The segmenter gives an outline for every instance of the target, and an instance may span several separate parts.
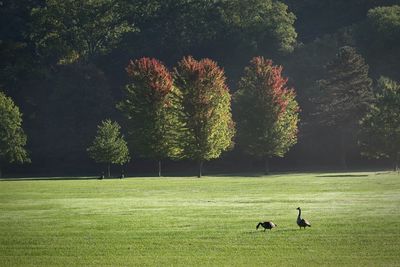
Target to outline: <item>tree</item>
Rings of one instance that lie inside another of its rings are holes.
[[[181,90],[183,101],[183,107],[186,129],[184,133],[182,142],[184,151],[183,153],[185,157],[197,161],[199,165],[199,170],[198,177],[202,176],[203,161],[218,158],[224,150],[225,151],[233,147],[233,138],[235,131],[231,113],[231,96],[225,81],[224,71],[213,61],[209,59],[203,59],[199,61],[190,56],[183,58],[175,69],[174,75],[176,86]]]
[[[162,63],[155,59],[143,58],[131,62],[126,69],[130,79],[130,83],[125,88],[125,98],[119,105],[119,109],[123,111],[126,116],[129,132],[129,142],[138,154],[143,157],[158,160],[158,173],[161,177],[161,160],[168,158],[174,158],[179,157],[180,153],[179,142],[179,130],[182,125],[179,115],[181,106],[180,103],[179,91],[173,86],[173,80],[171,75],[167,69]]]
[[[378,82],[378,91],[380,92],[377,96],[376,103],[372,105],[365,117],[360,121],[359,144],[362,150],[362,154],[371,158],[388,158],[393,162],[394,170],[399,170],[400,158],[400,84],[385,77],[381,77]]]
[[[323,125],[335,127],[339,133],[340,139],[340,158],[342,168],[347,169],[347,164],[346,156],[347,152],[347,139],[353,137],[357,127],[358,122],[364,115],[370,104],[375,100],[372,91],[372,81],[368,76],[368,67],[361,55],[359,55],[353,47],[345,46],[340,48],[336,58],[331,62],[326,65],[326,79],[319,81],[320,94],[314,100],[317,110],[315,114]]]
[[[269,52],[276,50],[283,52],[292,52],[296,43],[297,34],[294,27],[296,17],[292,12],[288,11],[288,6],[281,1],[263,0],[251,0],[247,1],[233,0],[221,0],[215,2],[220,14],[222,23],[225,25],[224,30],[221,34],[231,34],[235,39],[243,44],[247,43],[254,49],[259,51],[269,46]]]
[[[378,75],[386,75],[390,77],[399,77],[400,73],[400,5],[387,6],[381,5],[383,6],[373,8],[368,11],[366,20],[358,26],[356,31],[357,43],[369,63],[374,74],[378,77]]]
[[[254,156],[265,159],[265,173],[268,174],[269,170],[269,158],[274,156],[283,157],[288,150],[297,142],[297,134],[298,130],[297,126],[299,119],[299,107],[295,97],[295,91],[286,87],[287,78],[282,77],[282,67],[274,65],[272,61],[261,57],[255,57],[250,61],[250,65],[245,68],[244,75],[239,82],[238,89],[234,96],[234,113],[236,118],[238,134],[237,133],[238,146],[243,149],[245,153]]]
[[[130,159],[127,143],[124,139],[124,136],[121,136],[120,131],[120,127],[118,123],[110,120],[104,120],[98,127],[97,134],[91,146],[87,148],[87,153],[88,151],[90,157],[99,163],[107,163],[108,177],[110,177],[110,164],[118,164],[122,165],[128,162]]]
[[[49,59],[51,63],[57,62],[62,64],[74,62],[79,60],[86,62],[94,57],[108,52],[120,42],[124,34],[137,30],[132,24],[127,21],[127,14],[128,10],[124,1],[118,0],[94,0],[90,1],[74,0],[65,1],[61,0],[46,0],[42,7],[32,9],[33,24],[30,36],[36,44],[36,51],[44,57]]]
[[[364,19],[366,14],[369,9],[378,6],[386,6],[398,2],[398,0],[356,0],[352,1],[344,0],[326,0],[322,1],[318,0],[304,0],[300,1],[296,0],[282,0],[288,5],[290,10],[297,15],[296,31],[297,30],[301,41],[311,41],[326,34],[331,34],[340,29],[352,25],[361,21]]]
[[[19,163],[30,162],[28,154],[24,147],[27,141],[27,138],[22,128],[22,115],[20,112],[18,107],[14,104],[13,100],[0,91],[0,162],[3,161],[10,163],[16,162]],[[1,176],[1,167],[0,169],[0,178]]]

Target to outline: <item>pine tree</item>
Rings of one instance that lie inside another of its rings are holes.
[[[110,120],[104,120],[98,127],[97,134],[91,146],[87,150],[90,157],[99,163],[107,163],[108,177],[110,177],[110,164],[117,164],[122,165],[126,163],[130,160],[129,152],[127,144],[123,137],[120,133],[120,127],[118,123]]]
[[[227,87],[224,72],[215,62],[209,59],[203,59],[199,61],[190,56],[182,59],[175,70],[175,80],[176,86],[181,90],[183,101],[183,107],[186,129],[183,136],[184,156],[189,159],[196,160],[199,164],[199,171],[198,176],[201,177],[202,173],[203,162],[220,157],[221,153],[233,147],[233,138],[235,131],[231,113],[231,96]]]
[[[371,158],[388,158],[393,162],[394,170],[399,170],[400,158],[400,84],[385,77],[381,77],[378,82],[378,91],[380,92],[377,96],[376,102],[370,109],[364,118],[360,121],[359,144],[362,150],[362,154]]]
[[[370,104],[374,101],[372,89],[372,81],[368,75],[369,68],[362,56],[358,54],[354,48],[347,46],[340,48],[336,58],[331,62],[326,65],[326,70],[327,78],[318,82],[319,88],[321,89],[320,94],[314,100],[317,110],[316,114],[322,124],[335,127],[339,133],[340,139],[340,151],[342,168],[347,169],[346,155],[347,151],[346,147],[347,145],[346,140],[352,138],[357,129],[358,121],[362,118]]]
[[[239,147],[243,149],[245,153],[254,156],[265,159],[265,172],[269,173],[269,158],[276,156],[281,157],[297,142],[298,122],[299,107],[295,97],[295,93],[293,89],[286,88],[287,78],[282,77],[282,67],[273,65],[273,62],[262,57],[255,57],[250,61],[250,65],[245,69],[244,75],[239,82],[238,89],[234,96],[234,112],[237,124],[238,133],[237,138]]]
[[[180,92],[173,85],[173,80],[171,75],[165,66],[159,61],[155,59],[143,58],[131,62],[126,69],[131,82],[125,86],[125,98],[118,106],[126,116],[129,137],[128,142],[141,157],[158,160],[158,175],[161,176],[161,160],[168,158],[179,158],[181,154],[181,149],[179,143],[182,123],[180,117],[181,110],[180,98],[181,100]]]

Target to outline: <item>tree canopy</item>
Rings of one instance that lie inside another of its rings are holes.
[[[156,58],[170,69],[183,57],[191,54],[195,58],[209,58],[218,63],[226,76],[226,83],[233,93],[239,89],[239,80],[245,67],[251,58],[258,56],[271,59],[278,65],[284,66],[283,75],[288,78],[287,88],[296,88],[296,99],[301,107],[301,119],[297,144],[288,157],[271,160],[300,166],[302,161],[313,166],[321,164],[336,167],[340,154],[338,124],[347,131],[344,141],[350,161],[363,163],[354,133],[359,121],[371,101],[366,101],[352,119],[343,113],[353,114],[354,109],[345,103],[358,105],[360,98],[356,89],[344,99],[341,95],[331,94],[329,88],[344,88],[345,84],[361,88],[382,76],[400,81],[400,43],[399,0],[301,0],[138,0],[134,1],[120,0],[23,0],[18,1],[0,1],[0,88],[17,103],[24,116],[24,130],[29,138],[28,147],[33,164],[28,167],[33,173],[74,171],[79,173],[96,167],[84,152],[98,122],[108,117],[125,123],[115,105],[125,99],[124,87],[132,82],[124,70],[131,59]],[[346,70],[343,66],[338,67],[349,74],[348,79],[334,78],[335,72],[330,70],[330,63],[340,60],[335,56],[343,46],[353,47],[368,69],[369,82],[361,76],[356,57]],[[235,150],[217,163],[240,168],[253,163],[241,159],[242,154]],[[142,164],[136,164],[132,169],[148,172],[152,161],[137,158]],[[366,82],[359,86],[350,73],[353,68],[357,72]],[[174,98],[178,107],[183,95],[173,86]],[[175,149],[173,158],[182,158],[183,148]],[[342,127],[345,123],[338,120],[347,117],[353,126]],[[322,111],[322,106],[331,108],[332,112]],[[172,161],[162,160],[167,165],[174,166]],[[178,124],[179,115],[172,124]],[[186,128],[183,120],[180,127]],[[322,116],[313,116],[317,112]]]
[[[14,104],[13,100],[0,91],[0,162],[5,161],[9,163],[15,162],[19,163],[30,162],[28,154],[25,148],[27,138],[22,128],[22,115],[20,112],[18,107]],[[1,168],[0,170],[0,177],[1,175]]]
[[[295,98],[295,94],[294,90],[287,87],[287,79],[282,76],[283,67],[274,65],[273,62],[262,57],[255,57],[251,61],[249,66],[245,68],[244,75],[239,82],[238,89],[234,97],[235,116],[237,123],[238,135],[237,139],[239,147],[243,149],[246,153],[266,160],[266,164],[268,159],[274,156],[283,157],[288,150],[297,142],[298,123],[299,117],[299,107]],[[266,172],[268,173],[268,166],[266,165]]]
[[[90,1],[72,0],[67,1],[57,0],[45,0],[44,6],[32,9],[33,25],[32,24],[31,38],[35,41],[37,52],[45,57],[50,56],[57,56],[52,60],[62,64],[74,62],[78,60],[82,61],[86,61],[98,55],[108,52],[118,44],[125,33],[132,32],[136,30],[135,26],[127,21],[127,8],[125,1],[117,0],[94,0]]]
[[[183,147],[185,157],[195,160],[199,162],[199,178],[201,175],[203,161],[218,158],[222,152],[232,148],[233,144],[233,138],[235,131],[231,113],[231,96],[225,81],[226,79],[223,70],[213,61],[209,59],[196,60],[192,57],[185,57],[180,61],[175,69],[174,75],[176,85],[182,93],[184,118],[186,127],[186,130],[183,136]]]
[[[173,80],[171,75],[165,66],[159,60],[148,58],[143,58],[133,61],[131,61],[126,70],[131,81],[125,86],[125,97],[119,105],[120,110],[122,110],[127,120],[127,128],[129,135],[129,142],[133,148],[141,157],[153,159],[160,161],[167,158],[176,158],[181,156],[181,149],[179,145],[180,128],[182,127],[181,114],[180,93],[173,85]],[[159,164],[159,175],[161,175],[161,168]]]
[[[386,77],[381,77],[378,82],[378,91],[376,103],[372,106],[364,118],[360,122],[361,125],[358,138],[363,154],[371,158],[389,158],[393,163],[395,171],[399,169],[400,159],[400,84]]]
[[[118,123],[110,120],[105,120],[98,125],[97,134],[94,139],[92,145],[87,148],[88,153],[92,159],[99,163],[108,163],[108,177],[110,177],[110,164],[117,164],[122,165],[126,163],[130,160],[129,152],[127,144],[120,132],[120,127]]]

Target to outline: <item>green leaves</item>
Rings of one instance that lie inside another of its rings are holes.
[[[378,87],[379,93],[375,104],[371,106],[368,112],[360,122],[360,129],[358,137],[360,146],[364,155],[373,158],[378,158],[387,157],[394,161],[400,154],[400,84],[385,77],[381,77],[378,82]]]
[[[323,124],[330,125],[355,125],[364,114],[369,105],[375,100],[372,91],[372,81],[368,75],[368,66],[365,62],[362,56],[358,54],[354,48],[347,46],[340,48],[336,58],[326,66],[327,70],[327,78],[318,82],[321,91],[320,95],[315,98],[315,102],[317,106],[317,114]]]
[[[104,120],[98,127],[97,134],[91,146],[87,149],[89,156],[97,162],[102,163],[109,163],[118,164],[122,165],[130,160],[129,152],[127,144],[123,137],[120,133],[120,127],[118,123],[110,120]]]
[[[188,158],[200,161],[218,158],[222,152],[227,150],[233,147],[233,137],[235,132],[234,123],[232,119],[230,103],[231,97],[227,86],[225,82],[226,79],[223,70],[213,61],[209,59],[203,59],[198,61],[189,56],[182,59],[176,68],[174,74],[176,85],[182,93],[184,118],[185,124],[185,131],[183,135],[184,156]]]
[[[261,50],[268,46],[273,46],[273,50],[277,49],[281,52],[292,52],[296,43],[297,34],[293,25],[296,18],[294,14],[288,11],[288,6],[279,1],[252,0],[248,1],[232,0],[222,0],[217,3],[222,21],[225,25],[225,32],[231,32],[231,35],[238,36],[240,41],[248,44],[252,44],[253,49]]]
[[[297,128],[299,107],[295,97],[294,90],[286,87],[287,79],[281,76],[282,67],[273,65],[272,60],[267,60],[262,57],[257,57],[252,59],[249,66],[245,68],[245,73],[239,83],[238,90],[234,96],[234,113],[236,118],[238,131],[238,145],[248,154],[263,158],[275,156],[283,157],[286,152],[297,142]]]
[[[27,141],[27,138],[22,128],[22,115],[19,110],[19,109],[14,103],[11,98],[7,97],[4,93],[0,91],[0,160],[5,160],[8,162],[20,162],[18,163],[30,162],[28,154],[24,147]]]
[[[180,131],[182,124],[180,117],[180,92],[173,85],[172,76],[164,65],[156,59],[144,58],[130,62],[127,68],[127,72],[131,82],[125,86],[125,99],[118,106],[120,110],[124,113],[127,119],[127,126],[129,134],[129,143],[140,156],[147,158],[152,158],[160,160],[166,158],[175,158],[180,157],[179,140]]]
[[[114,0],[94,0],[90,1],[72,0],[67,1],[55,0],[46,0],[43,7],[32,9],[33,25],[32,24],[31,38],[36,44],[37,50],[42,56],[47,57],[61,64],[66,64],[78,61],[85,61],[98,55],[107,53],[120,42],[124,34],[135,31],[135,26],[127,22],[127,8],[124,4],[124,1]]]

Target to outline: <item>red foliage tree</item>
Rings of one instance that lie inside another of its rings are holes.
[[[282,157],[297,141],[298,128],[297,128],[299,108],[297,101],[295,99],[295,93],[293,89],[288,88],[286,84],[288,79],[282,76],[282,66],[273,65],[273,61],[260,57],[255,57],[250,61],[250,65],[245,68],[245,73],[239,83],[238,89],[234,96],[235,104],[235,114],[238,132],[238,146],[242,148],[248,154],[262,158],[266,161],[265,172],[269,173],[268,158],[275,156]]]
[[[203,59],[198,61],[189,56],[182,59],[175,70],[175,83],[182,93],[183,101],[183,107],[186,129],[183,141],[185,157],[198,161],[199,165],[199,178],[202,174],[202,165],[204,161],[220,157],[222,152],[232,147],[233,143],[232,139],[235,132],[231,112],[231,96],[228,89],[224,72],[215,62],[209,59]]]
[[[179,153],[177,131],[180,125],[176,110],[179,109],[179,93],[174,89],[172,76],[166,67],[160,61],[150,58],[143,58],[133,61],[131,61],[126,69],[130,79],[130,83],[125,88],[125,99],[119,104],[119,108],[126,114],[129,140],[128,141],[133,148],[132,151],[136,152],[142,157],[154,159],[158,160],[159,176],[161,176],[161,160],[170,157],[177,157]]]

